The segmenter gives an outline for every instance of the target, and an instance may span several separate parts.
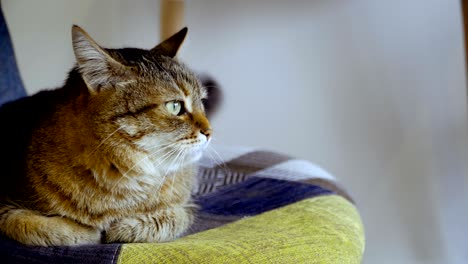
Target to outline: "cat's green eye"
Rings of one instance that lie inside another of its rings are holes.
[[[167,109],[171,114],[179,116],[180,115],[184,114],[185,112],[184,106],[182,101],[170,101],[165,104]]]

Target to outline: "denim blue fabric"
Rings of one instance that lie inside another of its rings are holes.
[[[335,193],[320,186],[296,182],[273,179],[254,177],[253,177],[241,183],[224,188],[216,192],[199,197],[197,202],[200,206],[200,212],[213,215],[234,216],[250,216],[259,214],[268,211],[309,198],[324,195],[330,195]]]
[[[26,96],[26,92],[23,85],[17,66],[13,48],[6,22],[0,5],[0,106],[6,102],[14,100]]]
[[[73,246],[42,247],[36,246],[26,246],[0,235],[0,263],[36,264],[74,264],[78,263],[95,264],[113,264],[117,263],[118,257],[122,244],[105,244],[95,245]]]

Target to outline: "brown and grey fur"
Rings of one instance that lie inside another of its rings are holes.
[[[193,207],[190,197],[196,171],[195,162],[211,138],[211,127],[205,115],[202,99],[206,99],[206,91],[194,74],[185,66],[173,58],[186,35],[186,28],[150,50],[129,48],[121,49],[103,49],[79,27],[73,26],[72,31],[73,46],[77,63],[62,88],[43,92],[5,105],[0,108],[1,138],[3,142],[1,147],[0,228],[1,233],[24,244],[41,246],[93,244],[101,242],[101,233],[105,242],[158,242],[171,240],[183,234],[191,224],[193,217]],[[170,114],[164,104],[174,100],[184,102],[186,112],[179,115]]]

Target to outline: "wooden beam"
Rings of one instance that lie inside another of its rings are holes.
[[[466,75],[468,78],[468,0],[461,0],[462,13],[463,25],[464,36],[465,52],[465,66],[467,75]]]
[[[184,22],[185,0],[161,0],[160,19],[161,17],[160,24],[160,30],[161,34],[160,35],[161,41],[166,39],[184,27]]]

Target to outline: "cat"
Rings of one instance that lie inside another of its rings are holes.
[[[191,199],[191,190],[196,183],[197,161],[211,140],[212,129],[204,111],[203,101],[207,99],[207,90],[189,68],[174,58],[188,32],[186,27],[150,50],[133,48],[113,49],[102,48],[79,26],[73,25],[72,30],[73,49],[77,63],[70,72],[64,86],[55,90],[43,91],[31,96],[3,105],[0,109],[1,168],[0,207],[0,233],[23,244],[39,246],[63,246],[121,242],[162,242],[172,240],[184,234],[193,222],[195,206]]]

